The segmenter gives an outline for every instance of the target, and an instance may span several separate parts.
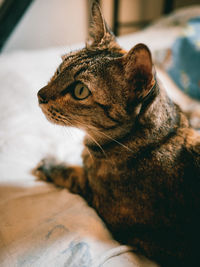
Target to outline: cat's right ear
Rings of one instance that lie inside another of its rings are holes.
[[[114,35],[109,28],[106,23],[102,15],[99,5],[96,1],[93,1],[91,9],[91,18],[92,20],[89,31],[89,37],[87,42],[87,46],[97,46],[100,44],[105,40],[107,41],[107,43],[115,40],[115,36]]]
[[[148,94],[152,87],[155,83],[153,72],[153,65],[152,60],[151,53],[147,46],[143,44],[139,43],[141,44],[138,44],[130,50],[127,54],[123,56],[124,67],[125,73],[125,77],[130,87],[131,91],[132,94],[137,95],[143,98],[144,96]]]

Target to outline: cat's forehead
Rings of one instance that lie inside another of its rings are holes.
[[[76,70],[79,74],[79,69],[83,69],[83,65],[85,69],[92,70],[92,69],[96,70],[103,67],[117,58],[122,57],[124,54],[124,50],[113,51],[108,49],[90,49],[84,48],[82,49],[77,51],[71,52],[67,54],[62,57],[63,61],[61,64],[61,70]]]
[[[83,49],[71,52],[62,56],[63,62],[62,61],[63,65],[64,65],[76,60],[80,60],[93,59],[102,58],[102,59],[106,57],[111,59],[123,56],[125,54],[125,50],[122,49],[117,51],[113,51],[108,49],[102,49],[104,50],[99,49],[93,50],[95,49],[89,49],[83,48]]]

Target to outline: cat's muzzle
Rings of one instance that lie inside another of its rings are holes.
[[[39,90],[37,95],[38,97],[39,104],[47,104],[48,102],[47,98],[42,88],[41,90]]]

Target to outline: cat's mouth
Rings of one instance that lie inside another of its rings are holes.
[[[74,119],[69,116],[68,116],[65,114],[60,110],[59,110],[55,107],[51,105],[45,104],[46,105],[41,104],[39,105],[48,121],[54,124],[61,125],[59,126],[64,126],[75,127],[80,129],[81,128],[79,124],[74,121]]]
[[[67,125],[66,120],[59,112],[57,109],[55,109],[47,104],[48,103],[40,103],[40,102],[39,100],[39,105],[42,110],[42,111],[49,122],[51,122],[51,123],[60,125],[65,126]]]

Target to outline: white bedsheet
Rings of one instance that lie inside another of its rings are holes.
[[[38,181],[30,174],[30,170],[44,157],[51,154],[70,163],[81,164],[81,155],[83,133],[78,130],[56,126],[49,123],[45,118],[38,106],[36,94],[39,89],[47,83],[61,60],[59,56],[76,47],[68,48],[55,48],[37,51],[20,51],[9,54],[0,54],[0,192],[0,266],[7,267],[26,266],[91,267],[101,266],[112,267],[155,266],[156,265],[130,251],[130,247],[122,246],[113,239],[103,223],[94,210],[88,206],[81,197],[71,194],[65,189],[59,189],[50,184]],[[165,28],[161,23],[143,32],[120,38],[120,42],[127,50],[139,42],[144,42],[153,50],[169,46],[180,31],[180,27]],[[195,7],[193,11],[200,13],[200,8]],[[166,42],[165,36],[169,37]]]

